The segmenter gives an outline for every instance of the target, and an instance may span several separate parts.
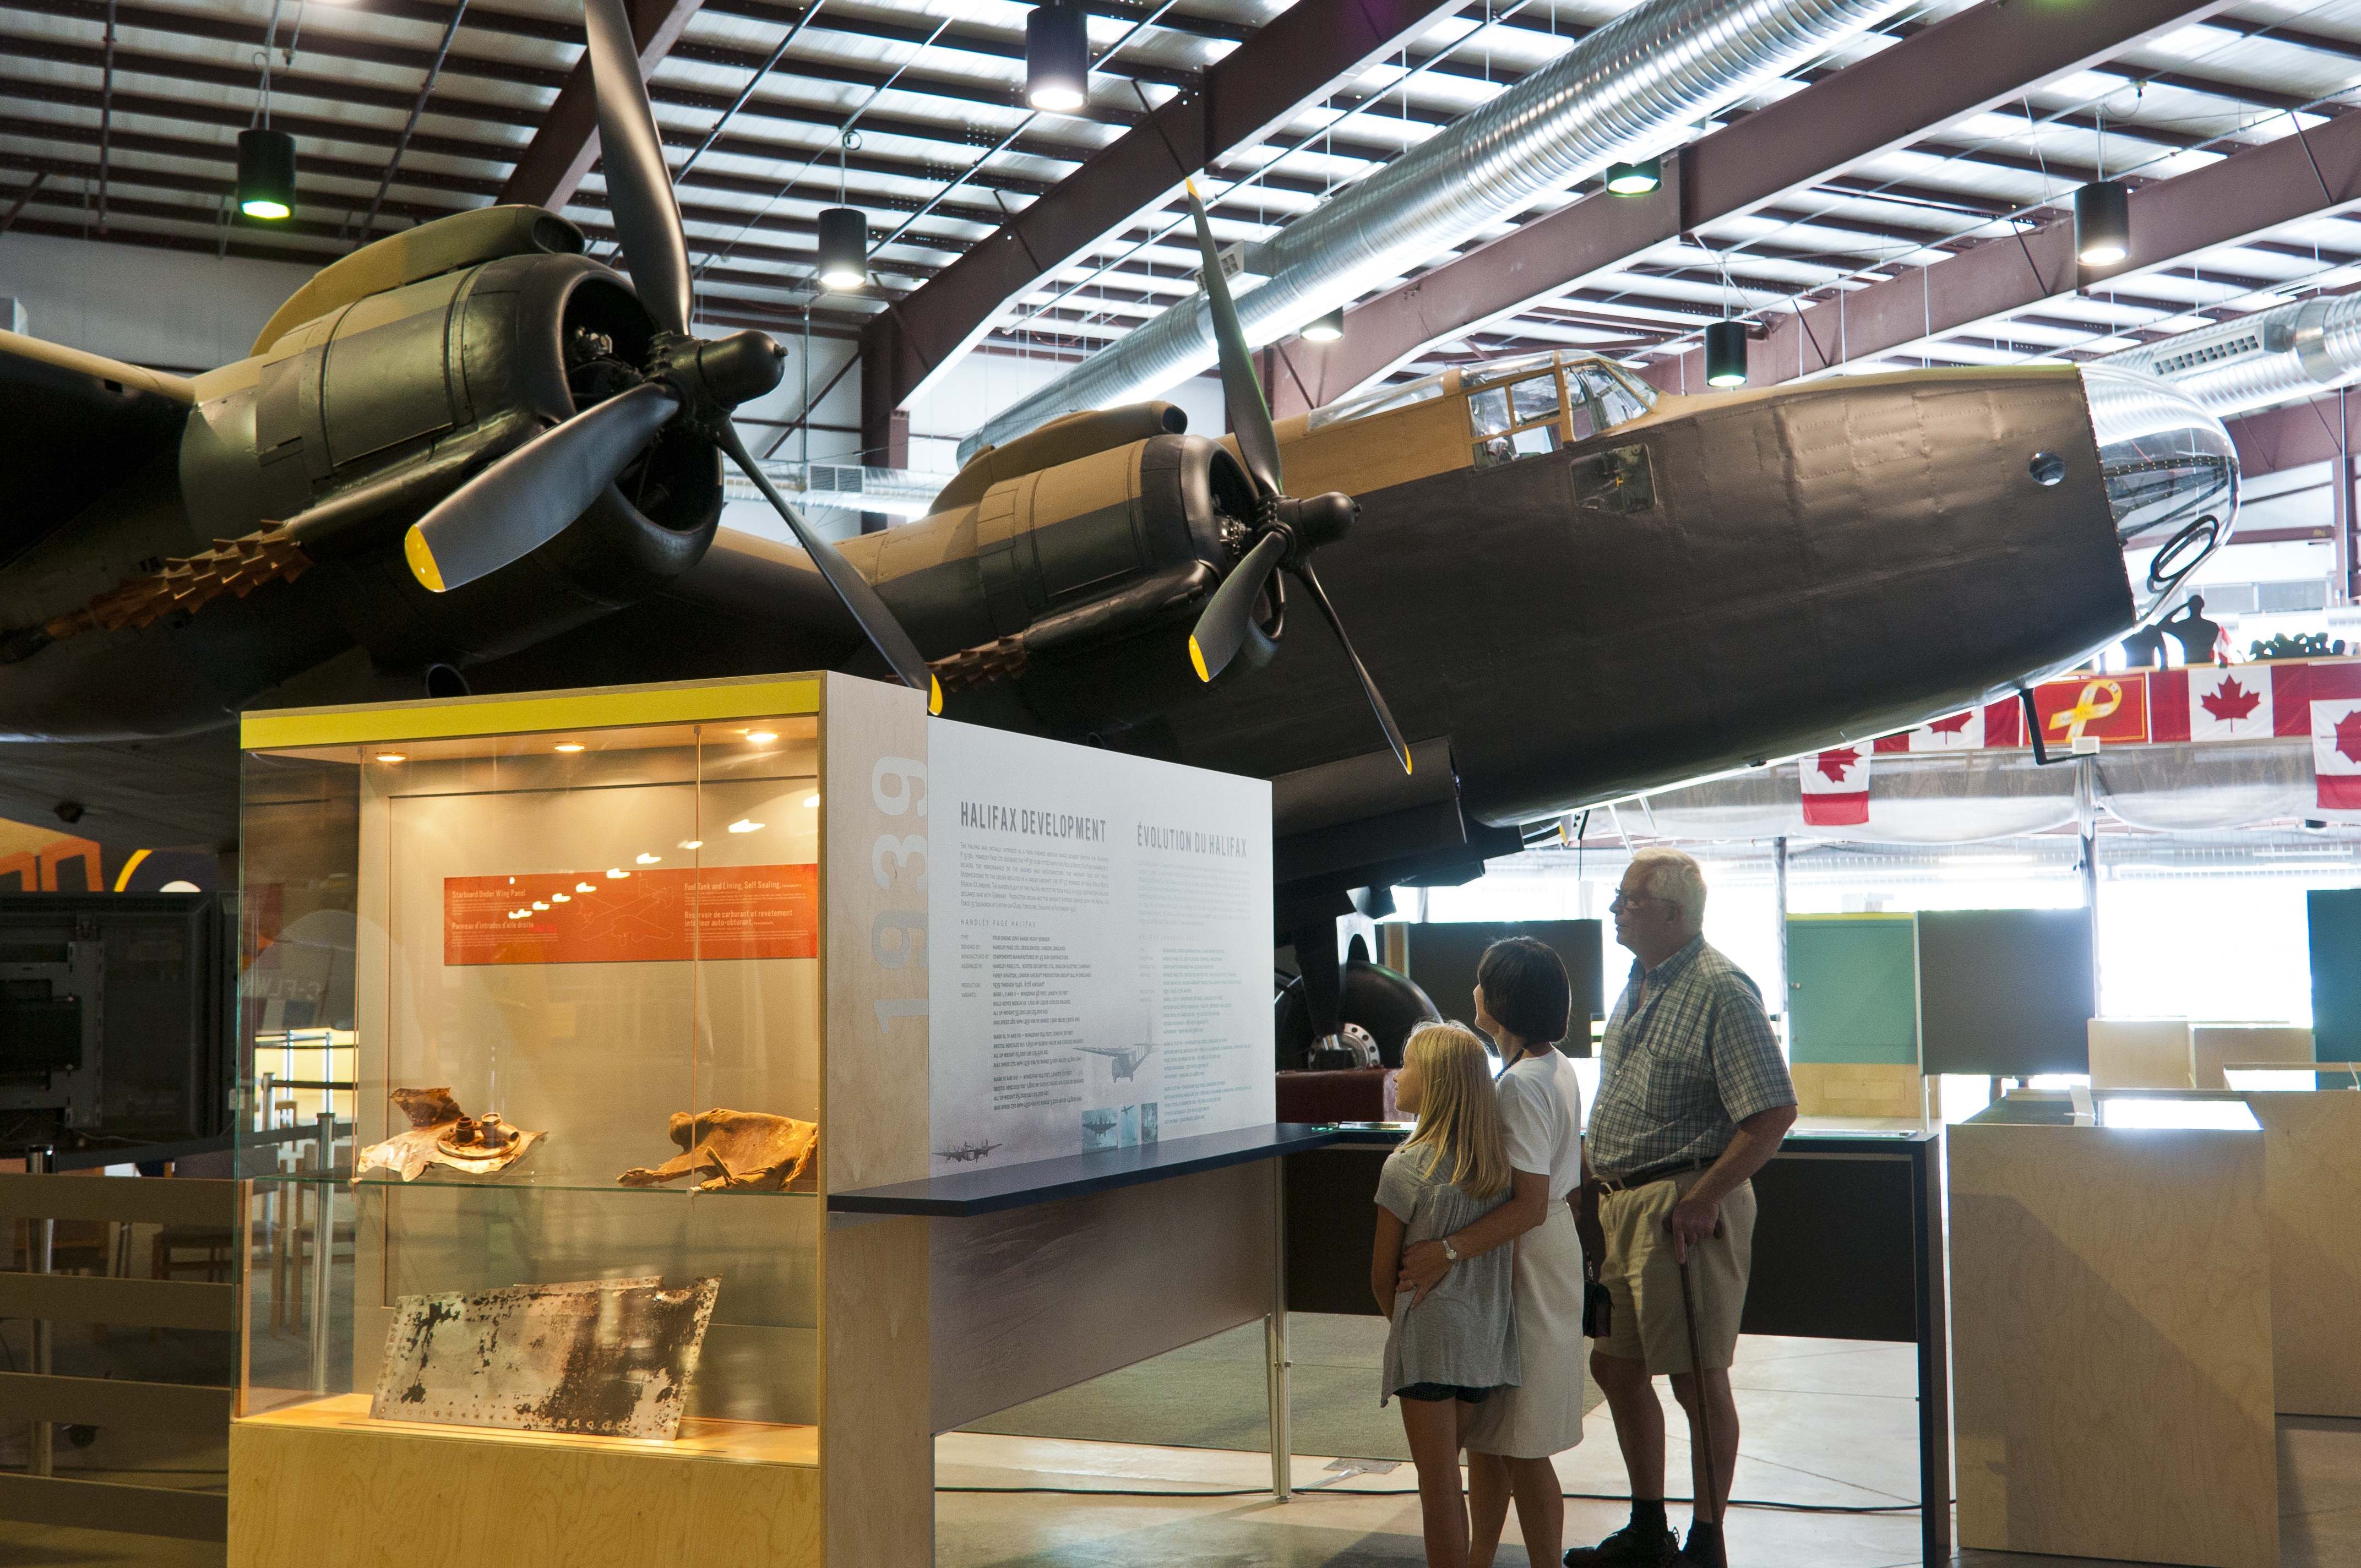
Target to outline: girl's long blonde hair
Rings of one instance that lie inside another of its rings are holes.
[[[1432,1022],[1417,1028],[1405,1042],[1404,1061],[1418,1069],[1423,1094],[1417,1126],[1404,1146],[1426,1146],[1431,1149],[1424,1172],[1431,1178],[1448,1167],[1448,1179],[1470,1198],[1484,1200],[1507,1192],[1512,1181],[1503,1124],[1489,1068],[1489,1058],[1478,1037],[1463,1025]]]

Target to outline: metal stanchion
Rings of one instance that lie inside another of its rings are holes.
[[[322,1179],[315,1196],[310,1313],[311,1386],[314,1393],[328,1392],[330,1338],[330,1266],[334,1236],[333,1211],[335,1188],[332,1176],[336,1120],[332,1107],[318,1113],[316,1147],[318,1170]]]
[[[1286,1277],[1287,1257],[1283,1160],[1273,1159],[1273,1234],[1271,1311],[1267,1319],[1268,1389],[1273,1491],[1276,1501],[1286,1502],[1291,1497],[1290,1365],[1288,1348]]]
[[[42,1276],[52,1273],[55,1222],[51,1217],[28,1222],[28,1271]],[[38,1420],[30,1424],[27,1474],[34,1476],[49,1476],[52,1473],[54,1427],[48,1420]],[[51,1374],[53,1325],[46,1320],[35,1320],[30,1322],[30,1370],[37,1375]],[[47,1175],[54,1172],[53,1150],[43,1148],[29,1151],[26,1166],[29,1173]]]

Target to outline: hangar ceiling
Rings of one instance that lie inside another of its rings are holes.
[[[1971,0],[1918,4],[1696,128],[1676,217],[1652,229],[1588,182],[1533,203],[1363,298],[1343,346],[1289,345],[1275,400],[1327,402],[1376,375],[1417,376],[1454,362],[1555,346],[1599,349],[1673,380],[1707,322],[1741,313],[1773,329],[1757,358],[1784,375],[1830,363],[1974,364],[2095,356],[2290,299],[2361,286],[2361,0],[2059,0],[2028,10],[2062,32],[2053,59],[1994,60]],[[1085,0],[1095,59],[1088,104],[1071,115],[1022,106],[1024,6],[994,0],[633,0],[631,7],[680,188],[705,322],[845,337],[890,332],[928,348],[880,392],[906,391],[963,349],[1079,361],[1192,291],[1194,258],[1170,168],[1203,164],[1219,239],[1255,242],[1549,61],[1631,6],[1622,0]],[[371,236],[497,199],[560,204],[608,252],[613,238],[592,148],[579,7],[570,0],[11,0],[0,26],[0,219],[26,232],[324,263]],[[2122,283],[2061,275],[2047,249],[2077,186],[2104,170],[2161,214]],[[294,219],[269,229],[230,216],[236,137],[257,115],[268,38],[271,123],[297,137],[302,166]],[[869,213],[875,252],[867,289],[822,292],[812,273],[815,218],[840,194]],[[1776,192],[1723,202],[1713,174],[1784,158]],[[1880,60],[1885,87],[1840,73]],[[1802,330],[1834,306],[1836,335]],[[2247,205],[2221,217],[2224,185]],[[1922,330],[1902,330],[1916,292]]]

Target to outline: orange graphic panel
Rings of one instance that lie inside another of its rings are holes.
[[[2085,734],[2110,742],[2146,742],[2149,732],[2146,681],[2138,673],[2074,677],[2037,685],[2034,694],[2047,747],[2065,747]]]
[[[635,871],[617,879],[603,872],[453,878],[445,880],[445,963],[452,965],[664,961],[817,957],[818,949],[818,866],[807,863],[752,867]]]

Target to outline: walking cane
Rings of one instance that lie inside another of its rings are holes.
[[[1697,1499],[1693,1513],[1692,1543],[1697,1522],[1709,1523],[1709,1560],[1704,1568],[1728,1568],[1709,1406],[1705,1384],[1703,1362],[1689,1264],[1685,1255],[1678,1265],[1695,1393],[1697,1422],[1707,1481],[1706,1497]],[[1724,1235],[1724,1227],[1718,1214],[1714,1235],[1717,1239]],[[1673,1228],[1668,1215],[1664,1224],[1668,1234]],[[1703,1517],[1709,1508],[1712,1517],[1708,1522]]]

